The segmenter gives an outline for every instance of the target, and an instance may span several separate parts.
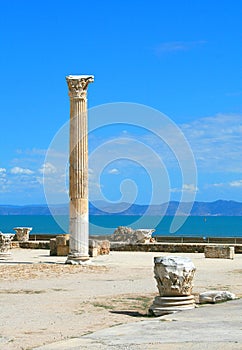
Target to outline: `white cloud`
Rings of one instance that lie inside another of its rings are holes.
[[[166,124],[162,125],[162,130],[159,131],[160,125],[157,125],[157,136],[148,131],[141,134],[129,132],[128,137],[118,137],[115,135],[111,138],[101,140],[100,144],[93,152],[89,152],[92,159],[92,154],[99,153],[99,158],[95,157],[95,168],[97,163],[104,162],[108,156],[115,158],[125,158],[132,159],[147,166],[148,164],[154,168],[160,162],[151,157],[151,153],[155,153],[170,171],[170,169],[189,167],[191,156],[188,160],[189,152],[186,151],[188,147],[183,140],[182,134],[184,134],[194,155],[199,172],[213,173],[217,172],[242,173],[242,115],[228,114],[217,114],[216,116],[200,118],[189,123],[178,125],[181,131],[174,136],[174,128],[170,127]]]
[[[238,181],[233,181],[228,184],[232,187],[242,187],[242,180],[236,180]]]
[[[174,52],[181,51],[185,51],[198,47],[207,43],[207,42],[203,40],[199,40],[197,41],[181,41],[165,42],[158,45],[155,49],[156,54],[161,55],[159,54]]]
[[[42,164],[41,168],[39,170],[40,173],[47,175],[56,173],[57,171],[56,167],[52,164],[48,162],[43,164]]]
[[[46,149],[40,149],[35,148],[31,149],[17,149],[16,152],[18,154],[31,155],[36,156],[40,155],[41,156],[45,156],[47,151]]]
[[[224,183],[215,183],[211,185],[214,187],[223,187],[227,185]]]
[[[0,193],[10,192],[9,191],[9,186],[10,182],[4,177],[2,175],[0,178]]]
[[[0,176],[4,177],[5,175],[6,177],[6,169],[4,168],[0,168]]]
[[[200,171],[213,172],[232,172],[241,173],[242,169],[241,165],[242,161],[242,115],[225,115],[219,114],[213,117],[201,118],[190,123],[181,125],[181,127],[190,144]]]
[[[15,175],[19,174],[24,175],[30,175],[34,173],[33,171],[27,168],[15,167],[11,169],[10,172],[11,174],[15,174]]]
[[[188,192],[197,192],[198,190],[198,188],[193,184],[183,184],[182,190]]]
[[[114,168],[112,169],[111,169],[107,172],[110,174],[116,175],[120,174],[120,171],[118,169]]]
[[[193,184],[183,184],[182,188],[173,188],[169,191],[172,192],[187,192],[192,193],[197,192],[199,191],[198,187],[197,187]]]
[[[204,188],[212,188],[210,187],[219,188],[225,188],[227,190],[231,187],[236,189],[237,188],[241,187],[242,189],[242,180],[232,180],[234,181],[226,182],[214,183],[210,184],[206,184]]]

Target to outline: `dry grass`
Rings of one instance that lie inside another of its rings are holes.
[[[108,298],[99,298],[94,301],[90,301],[90,306],[98,311],[98,308],[102,312],[106,310],[112,313],[127,315],[137,317],[148,317],[148,310],[152,303],[154,298],[158,294],[153,293],[146,295],[135,294],[129,295],[131,294],[120,295],[114,298],[106,299]],[[85,307],[85,304],[81,304],[79,311],[81,313]]]

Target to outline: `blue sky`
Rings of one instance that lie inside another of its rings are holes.
[[[148,125],[146,119],[144,128],[133,124],[127,116],[118,123],[102,126],[102,115],[99,127],[89,134],[90,159],[90,200],[106,198],[111,201],[127,200],[142,203],[150,203],[153,191],[155,203],[172,199],[181,200],[182,193],[203,201],[211,201],[219,199],[242,200],[242,90],[241,81],[242,33],[242,5],[240,1],[161,1],[157,0],[109,1],[24,1],[1,1],[0,22],[1,110],[0,204],[29,204],[46,202],[42,178],[44,172],[54,202],[66,201],[67,178],[59,171],[65,167],[45,157],[52,141],[69,118],[69,101],[65,76],[71,74],[93,74],[96,80],[89,88],[89,107],[93,108],[104,104],[120,102],[141,104],[164,113],[186,138],[194,155],[198,176],[183,175],[181,163],[186,165],[185,172],[194,171],[189,166],[185,150],[178,163],[177,156],[163,140],[152,133],[155,128],[159,134],[164,126],[162,116],[160,122]],[[61,151],[50,150],[59,158],[66,161],[69,134],[65,133]],[[88,121],[92,125],[92,111]],[[111,155],[109,160],[105,158],[106,153]],[[172,144],[176,135],[169,139]],[[94,156],[96,151],[98,162]]]

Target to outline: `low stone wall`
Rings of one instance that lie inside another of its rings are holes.
[[[67,256],[69,253],[69,235],[59,235],[54,238],[50,239],[50,255],[53,256]]]
[[[131,251],[152,252],[161,252],[180,253],[178,252],[193,253],[195,252],[199,253],[203,253],[204,251],[204,245],[200,244],[179,244],[169,243],[139,244],[129,244],[121,243],[121,241],[118,245],[117,242],[111,242],[111,251]]]
[[[126,244],[121,242],[119,243],[115,242],[111,242],[111,246],[110,247],[111,251],[133,251],[154,252],[158,252],[181,253],[204,253],[204,250],[207,245],[206,244],[192,243],[168,243],[134,244]],[[234,246],[234,250],[236,254],[242,253],[242,244]]]
[[[203,237],[187,236],[189,237],[183,236],[154,236],[155,241],[159,243],[167,243],[171,244],[176,243],[180,243],[184,244],[189,243],[196,243],[207,244],[211,245],[215,244],[232,245],[230,246],[238,245],[242,245],[242,237]],[[114,242],[114,240],[112,240],[112,235],[90,235],[90,238],[97,240],[108,240]],[[124,241],[120,239],[119,242]],[[127,240],[126,243],[128,243]]]
[[[218,245],[214,245],[212,246],[207,246],[204,248],[204,252],[205,258],[215,258],[230,259],[234,259],[234,247],[228,246]]]
[[[185,253],[192,253],[196,252],[200,253],[204,253],[204,250],[207,244],[197,243],[160,243],[138,244],[126,244],[123,242],[110,242],[110,251],[127,251],[160,252],[167,252],[174,253],[178,252]],[[12,248],[38,249],[50,249],[50,241],[30,241],[26,242],[12,242]],[[242,244],[233,245],[236,254],[242,254]],[[228,247],[232,246],[230,244]]]
[[[11,244],[11,248],[15,248],[32,249],[50,249],[50,242],[48,241],[29,241],[23,242],[13,241]]]

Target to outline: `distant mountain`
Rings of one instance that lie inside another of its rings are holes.
[[[164,215],[169,216],[178,215],[183,216],[188,214],[188,209],[192,205],[189,203],[180,203],[176,201],[171,201],[168,203],[157,205],[143,205],[123,203],[115,204],[102,201],[97,201],[89,204],[89,211],[90,215],[155,215]],[[191,210],[190,215],[195,216],[242,216],[242,203],[233,201],[218,200],[214,202],[194,202]],[[24,206],[0,205],[0,215],[52,215],[50,214],[59,215],[68,215],[69,211],[68,204],[62,204],[58,205],[53,205],[49,207],[46,205],[28,205]]]
[[[69,210],[68,209],[68,205],[61,205],[51,206],[50,208],[46,205],[30,205],[22,206],[4,205],[0,205],[0,215],[49,215],[53,214],[58,215],[68,215]]]
[[[187,215],[192,204],[185,202],[181,203],[177,201],[170,201],[170,202],[158,205],[150,205],[152,206],[134,204],[130,205],[127,203],[114,204],[103,202],[97,202],[97,205],[95,207],[95,201],[90,207],[90,214],[93,215],[137,215],[161,215],[172,216],[177,215],[182,216]],[[242,216],[242,203],[233,201],[218,200],[214,202],[194,202],[191,209],[190,214],[192,216]]]

